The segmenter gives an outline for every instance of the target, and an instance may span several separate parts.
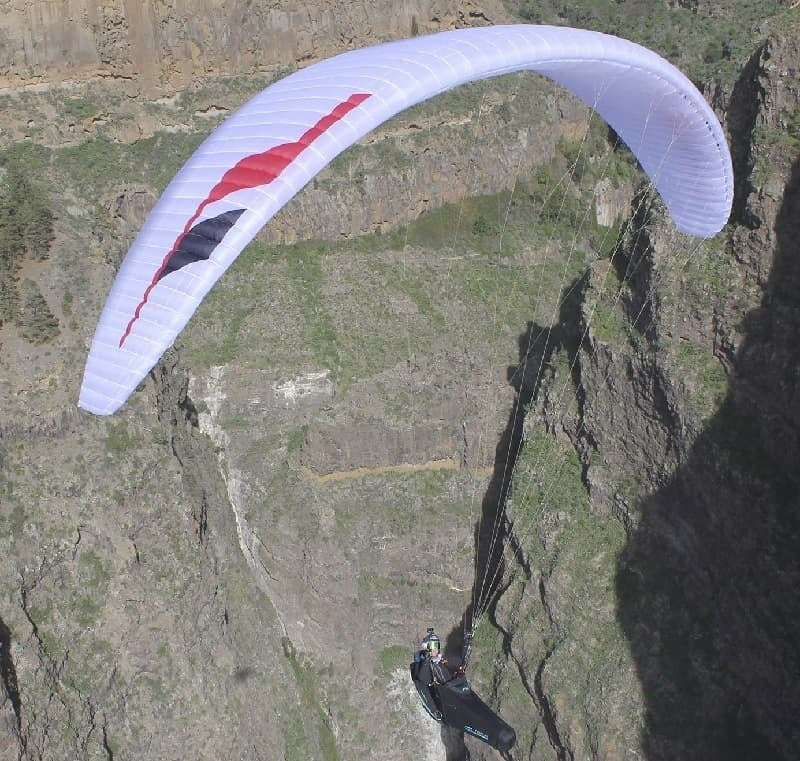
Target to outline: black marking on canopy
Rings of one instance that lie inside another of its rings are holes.
[[[161,280],[165,276],[195,262],[208,259],[225,236],[245,210],[239,209],[229,211],[210,219],[203,220],[184,234],[175,250],[158,274],[157,280]]]

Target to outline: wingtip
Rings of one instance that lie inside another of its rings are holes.
[[[119,401],[86,389],[82,389],[80,393],[77,405],[79,408],[98,416],[108,416],[113,414],[121,407],[124,402]]]

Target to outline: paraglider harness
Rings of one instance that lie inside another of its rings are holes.
[[[430,653],[430,642],[438,639],[430,627],[420,647],[415,648],[414,661],[410,666],[412,680],[427,713],[437,722],[446,724],[478,738],[501,751],[509,751],[517,739],[514,730],[506,723],[472,691],[465,674],[472,648],[472,631],[465,632],[465,637],[462,662],[451,673],[449,660],[442,658],[434,661]]]
[[[471,649],[472,631],[466,632],[462,659],[460,663],[455,658],[456,664],[452,664],[450,659],[443,656],[435,659],[431,652],[431,646],[433,642],[437,643],[436,652],[441,653],[441,644],[438,637],[434,633],[433,627],[429,627],[425,636],[415,649],[414,654],[414,661],[411,665],[411,675],[425,709],[430,716],[438,721],[442,721],[442,714],[438,696],[438,688],[453,681],[464,677]]]

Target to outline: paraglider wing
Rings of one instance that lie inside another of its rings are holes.
[[[676,68],[646,48],[608,35],[562,27],[516,25],[457,30],[356,50],[318,63],[278,81],[253,98],[218,127],[179,171],[152,211],[123,262],[100,317],[85,370],[78,405],[96,414],[111,414],[121,406],[178,335],[211,287],[269,219],[339,153],[398,112],[460,84],[527,68],[553,78],[599,112],[629,146],[657,188],[679,230],[704,238],[716,234],[727,221],[732,201],[732,173],[729,152],[719,123],[700,93]]]

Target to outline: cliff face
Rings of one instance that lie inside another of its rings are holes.
[[[343,50],[390,39],[451,28],[498,14],[500,3],[456,3],[445,0],[411,0],[407,2],[309,4],[297,2],[254,3],[243,0],[225,3],[182,0],[141,4],[124,0],[101,1],[34,2],[11,0],[0,9],[0,89],[41,84],[48,85],[99,78],[116,80],[127,93],[148,96],[165,91],[174,91],[212,75],[268,71],[329,56]]]
[[[634,195],[629,167],[592,183],[592,168],[618,159],[581,107],[551,85],[520,78],[480,84],[459,96],[404,114],[342,158],[290,205],[226,275],[180,340],[120,415],[106,421],[77,412],[74,402],[91,329],[121,256],[163,184],[209,128],[283,66],[413,31],[505,19],[502,8],[435,2],[304,7],[290,4],[98,4],[32,4],[2,4],[4,101],[3,154],[52,184],[57,236],[47,261],[25,261],[21,275],[39,284],[61,331],[48,343],[31,347],[10,322],[0,326],[0,704],[0,755],[26,758],[490,758],[485,746],[440,730],[421,712],[406,675],[411,640],[427,626],[459,621],[487,584],[503,591],[478,630],[472,674],[476,689],[518,729],[517,759],[791,758],[796,744],[797,538],[797,312],[798,112],[796,30],[786,29],[753,55],[736,84],[713,92],[732,139],[737,191],[734,220],[721,239],[699,243],[674,233],[649,195]],[[558,237],[554,212],[543,229],[528,222],[583,140],[597,147],[566,197],[605,226],[626,215],[633,221],[611,258],[605,228]],[[502,558],[491,541],[495,526],[513,549]]]
[[[718,411],[704,425],[669,480],[642,502],[642,519],[620,559],[617,581],[622,625],[628,638],[648,703],[644,745],[651,757],[791,758],[798,741],[797,725],[786,720],[798,706],[797,651],[791,644],[798,637],[797,562],[800,523],[796,509],[800,487],[796,467],[800,428],[797,389],[799,358],[795,338],[800,327],[797,296],[800,261],[797,256],[798,203],[797,131],[791,126],[799,111],[795,33],[774,36],[752,59],[732,95],[728,109],[733,121],[743,113],[754,115],[749,161],[739,154],[736,168],[740,203],[731,245],[738,277],[759,285],[760,301],[743,314],[732,307],[730,295],[723,297],[714,315],[715,329],[730,340],[719,352],[729,371],[728,390]]]
[[[21,275],[38,283],[60,327],[49,343],[31,347],[10,320],[1,325],[2,462],[0,664],[4,753],[20,758],[227,757],[235,747],[242,757],[328,758],[408,758],[443,745],[436,727],[425,726],[405,671],[413,637],[439,619],[458,620],[470,582],[473,506],[511,397],[504,384],[505,360],[488,331],[493,291],[484,294],[484,316],[454,342],[441,328],[466,324],[468,288],[480,294],[492,265],[439,258],[431,267],[419,234],[406,245],[382,245],[380,235],[324,258],[309,250],[270,252],[266,235],[255,261],[233,278],[180,352],[195,358],[191,378],[175,355],[164,362],[123,415],[106,421],[75,412],[75,397],[92,326],[124,250],[163,183],[213,121],[264,84],[257,76],[250,84],[214,78],[185,97],[138,101],[96,82],[7,93],[9,119],[3,123],[4,159],[24,164],[36,182],[59,188],[49,196],[58,220],[49,260],[23,262]],[[541,136],[529,119],[534,99],[540,114],[576,128],[587,116],[574,104],[531,82],[475,90],[441,108],[416,111],[329,172],[277,221],[272,239],[299,235],[341,238],[406,222],[467,194],[510,187],[518,170],[554,153],[557,133]],[[433,499],[453,526],[441,541],[419,540]],[[386,156],[437,152],[439,158],[386,167]],[[476,135],[501,156],[500,143],[514,148],[492,163]],[[523,269],[522,260],[502,271],[508,286]],[[513,302],[514,322],[523,320],[525,302]],[[270,305],[267,328],[253,304]],[[453,271],[477,275],[470,280],[449,279]],[[379,174],[374,185],[353,180]]]
[[[564,467],[557,476],[521,454],[511,514],[521,526],[540,599],[512,587],[497,607],[498,621],[511,632],[506,656],[524,673],[535,674],[533,696],[549,733],[546,746],[534,733],[533,742],[559,758],[621,758],[633,746],[647,759],[792,758],[799,738],[793,716],[800,701],[796,680],[798,623],[798,475],[798,327],[798,112],[796,30],[784,30],[757,51],[724,101],[734,156],[737,194],[733,220],[722,241],[700,245],[668,234],[655,216],[641,213],[620,252],[609,262],[597,262],[583,281],[582,298],[566,304],[558,327],[564,337],[555,354],[553,380],[541,391],[527,422],[528,448],[535,448],[542,422],[576,450],[589,499],[585,512],[564,510],[557,495],[572,483]],[[544,647],[523,630],[538,621],[552,645]],[[526,533],[523,518],[531,501],[537,506],[536,531]],[[548,486],[547,498],[537,503],[530,486],[532,478]],[[561,398],[556,391],[568,378],[576,397]],[[606,565],[601,553],[617,550],[615,567]]]

